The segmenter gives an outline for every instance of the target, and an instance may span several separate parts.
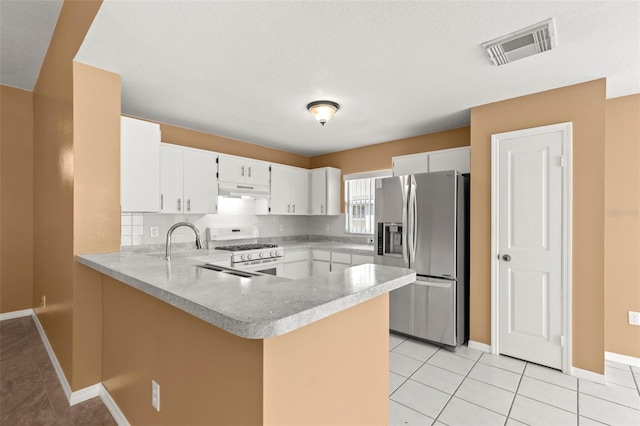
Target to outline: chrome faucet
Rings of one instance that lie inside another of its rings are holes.
[[[186,226],[190,228],[195,232],[196,236],[196,249],[203,249],[204,247],[201,239],[199,230],[191,223],[187,222],[179,222],[170,227],[167,233],[166,244],[166,254],[165,259],[170,261],[171,257],[171,239],[173,231],[177,228],[181,226]]]

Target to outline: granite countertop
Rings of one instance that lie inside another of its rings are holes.
[[[175,255],[169,263],[158,256],[124,252],[82,255],[76,258],[80,263],[131,286],[231,333],[244,338],[262,339],[284,334],[415,281],[415,274],[412,270],[371,264],[356,266],[322,276],[294,280],[267,275],[251,278],[245,278],[196,267],[195,265],[222,260],[229,255],[211,251],[198,251],[197,257],[189,257],[189,254]]]

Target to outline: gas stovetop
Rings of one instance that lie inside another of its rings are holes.
[[[269,244],[266,243],[262,244],[245,244],[239,245],[219,246],[214,248],[218,250],[233,251],[240,251],[255,250],[272,248],[276,248],[279,246],[276,244]]]
[[[232,251],[231,261],[233,266],[238,266],[243,263],[259,263],[267,261],[275,261],[279,258],[283,257],[283,249],[274,244],[244,244],[240,245],[235,245],[214,247],[217,250]]]

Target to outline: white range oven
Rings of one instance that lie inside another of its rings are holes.
[[[282,277],[284,266],[283,260],[284,252],[283,248],[275,244],[257,243],[258,235],[258,228],[255,226],[242,226],[240,227],[213,227],[207,228],[207,244],[208,248],[214,248],[217,250],[223,250],[231,253],[231,261],[230,268],[238,270],[273,275]]]
[[[245,271],[254,272],[278,276],[282,276],[283,272],[283,257],[284,253],[283,249],[275,244],[264,244],[256,243],[254,244],[248,244],[221,246],[215,247],[216,250],[231,251],[231,268]]]

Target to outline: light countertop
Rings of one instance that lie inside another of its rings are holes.
[[[196,267],[195,265],[223,260],[230,255],[213,250],[197,252],[197,257],[175,254],[169,263],[155,255],[149,255],[126,252],[81,255],[77,258],[80,263],[144,292],[203,320],[240,337],[260,339],[284,334],[415,281],[415,274],[412,270],[371,264],[356,266],[322,276],[294,280],[266,275],[252,278],[244,278]]]

